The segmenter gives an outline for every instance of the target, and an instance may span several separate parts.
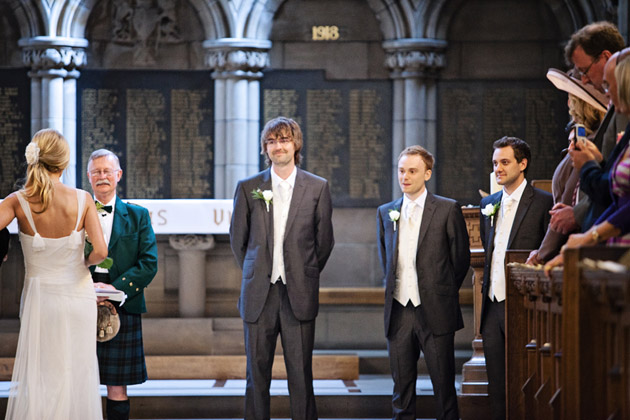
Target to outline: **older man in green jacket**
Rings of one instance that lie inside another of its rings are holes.
[[[142,338],[141,314],[146,312],[144,289],[153,279],[157,271],[157,245],[148,210],[136,205],[124,203],[116,194],[116,187],[122,176],[122,172],[117,155],[107,150],[101,149],[92,153],[88,162],[88,177],[96,198],[101,224],[109,248],[109,257],[113,259],[113,265],[107,269],[99,267],[93,268],[92,275],[97,287],[121,290],[128,296],[122,306],[118,308],[121,324],[119,333],[110,341],[98,343],[97,350],[101,384],[107,385],[107,419],[112,420],[128,420],[130,408],[126,386],[146,382],[147,377]]]

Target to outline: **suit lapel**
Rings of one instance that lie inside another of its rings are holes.
[[[112,225],[112,230],[109,243],[108,245],[108,249],[111,250],[115,248],[116,243],[124,231],[127,224],[128,214],[127,206],[117,195],[114,213],[114,217]]]
[[[512,227],[511,229],[507,247],[507,249],[510,249],[513,241],[524,218],[533,200],[534,192],[533,187],[527,184],[519,202]]]
[[[498,212],[502,210],[499,205],[496,213],[487,221],[485,222],[491,224],[487,229],[488,233],[489,232],[487,244],[489,249],[488,251],[488,255],[492,255],[494,248],[494,238],[498,217]],[[496,203],[501,203],[503,191],[500,191],[494,201],[491,202],[492,205],[496,205]]]
[[[267,244],[269,252],[271,253],[273,249],[273,231],[274,227],[273,222],[273,199],[268,212],[266,206],[263,200],[254,200],[257,201],[261,201],[260,205],[262,205],[265,212],[264,222],[265,224],[265,229],[267,240]],[[268,190],[272,190],[271,173],[270,174],[271,168],[268,168],[262,175],[262,183],[257,187],[262,191]]]
[[[421,248],[421,244],[427,232],[436,207],[435,203],[435,199],[433,195],[427,191],[427,195],[424,206],[420,229],[418,242],[417,247],[417,253],[419,254]]]
[[[392,265],[390,266],[395,267],[398,260],[398,245],[399,241],[398,240],[400,229],[400,218],[402,218],[402,209],[403,197],[394,202],[388,211],[388,220],[390,220],[392,232],[393,233],[390,237],[393,242],[391,246],[393,250],[393,256],[394,260]],[[394,231],[394,222],[391,222],[391,219],[389,219],[389,210],[397,210],[400,214],[399,219],[396,223],[396,228]]]
[[[302,170],[296,167],[297,172],[291,200],[284,235],[285,239],[290,230],[293,223],[297,215],[297,211],[304,196],[306,191],[306,181],[305,176]]]

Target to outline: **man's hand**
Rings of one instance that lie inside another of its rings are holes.
[[[104,283],[100,282],[94,283],[94,289],[100,289],[117,290],[115,287],[109,284]],[[108,299],[105,297],[97,297],[97,301],[98,303],[103,302]]]
[[[567,205],[562,203],[557,203],[550,211],[551,218],[550,221],[550,225],[551,229],[555,231],[566,235],[574,231],[579,227],[575,219],[573,211],[573,207]]]
[[[529,255],[528,260],[527,258],[526,264],[531,265],[537,265],[544,264],[544,261],[539,258],[538,254],[539,254],[538,250],[532,250]]]

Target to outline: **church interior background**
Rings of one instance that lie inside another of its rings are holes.
[[[119,154],[124,172],[119,195],[131,199],[231,199],[238,180],[263,169],[258,139],[263,122],[280,114],[297,119],[304,132],[304,168],[330,180],[334,206],[335,249],[321,279],[321,286],[332,296],[344,290],[378,292],[383,286],[376,245],[375,207],[400,195],[396,175],[397,154],[408,145],[421,144],[437,157],[429,190],[456,199],[464,206],[478,206],[480,189],[488,191],[493,141],[507,134],[526,139],[533,151],[529,179],[550,179],[567,139],[563,129],[568,121],[565,93],[556,90],[544,75],[550,67],[566,70],[562,49],[572,33],[587,23],[605,19],[616,23],[627,40],[627,0],[49,0],[0,0],[0,195],[5,198],[24,174],[23,151],[33,133],[46,126],[61,130],[72,146],[72,161],[63,181],[89,190],[85,168],[88,156],[95,148],[108,148]],[[236,308],[241,274],[232,255],[227,234],[199,235],[159,235],[159,272],[146,292],[148,311],[144,318],[146,355],[243,355],[242,325]],[[385,350],[381,306],[376,301],[324,299],[317,322],[316,350]],[[0,271],[0,358],[15,355],[23,271],[21,250],[14,236],[8,261]],[[475,334],[471,293],[462,301],[466,328],[456,334],[456,349],[470,351]],[[185,288],[202,292],[184,295]],[[472,289],[468,281],[462,291]]]

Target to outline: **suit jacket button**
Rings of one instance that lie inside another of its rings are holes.
[[[122,281],[126,281],[126,277],[124,277],[123,276]]]
[[[130,282],[129,285],[131,288],[133,286],[133,282]]]
[[[139,288],[136,288],[136,291],[139,291]]]

